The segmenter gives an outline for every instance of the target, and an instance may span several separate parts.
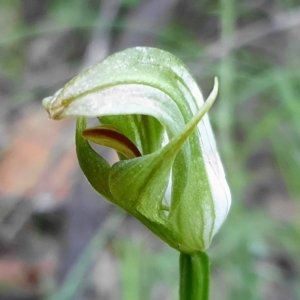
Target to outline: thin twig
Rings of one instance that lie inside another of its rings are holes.
[[[265,37],[272,34],[291,29],[295,27],[300,26],[300,8],[291,12],[286,12],[275,15],[271,21],[259,21],[253,24],[249,25],[244,28],[239,29],[235,31],[235,36],[231,42],[225,41],[220,39],[213,43],[208,46],[205,51],[205,56],[213,58],[219,58],[223,57],[227,55],[232,51],[238,49],[242,47],[250,44],[257,40]]]

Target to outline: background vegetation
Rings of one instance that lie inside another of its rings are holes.
[[[209,252],[212,263],[212,284],[211,299],[266,299],[279,300],[300,299],[300,120],[300,2],[295,0],[221,0],[217,1],[173,0],[64,0],[2,0],[0,4],[0,201],[0,299],[177,299],[178,257],[176,252],[164,246],[133,220],[94,195],[82,178],[72,151],[74,123],[66,122],[62,126],[42,121],[47,118],[40,105],[42,98],[52,93],[81,70],[114,52],[136,45],[160,47],[180,57],[188,66],[206,95],[211,88],[214,75],[218,76],[221,83],[220,96],[210,115],[233,195],[233,204],[228,220],[215,239]],[[108,159],[113,160],[112,154],[107,153]],[[52,126],[57,130],[49,133]]]

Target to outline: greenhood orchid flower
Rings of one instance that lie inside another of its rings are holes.
[[[210,96],[205,102],[195,81],[181,61],[167,52],[153,48],[144,48],[140,47],[126,50],[111,56],[99,64],[78,75],[52,96],[43,100],[43,104],[50,117],[57,120],[69,117],[77,117],[76,142],[77,155],[81,167],[90,184],[106,199],[124,209],[138,219],[153,232],[175,249],[188,254],[206,250],[228,214],[231,202],[230,193],[207,114],[217,95],[218,87],[217,80]],[[89,142],[111,147],[119,153],[120,161],[110,166],[108,162],[93,150]],[[101,125],[86,129],[86,118],[98,118]]]

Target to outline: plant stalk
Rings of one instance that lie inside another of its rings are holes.
[[[186,254],[181,252],[180,255],[180,300],[209,300],[209,287],[210,277],[209,258],[205,252],[200,252],[192,254]]]

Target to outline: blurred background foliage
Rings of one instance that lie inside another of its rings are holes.
[[[211,299],[266,299],[279,300],[300,299],[300,104],[300,3],[296,0],[210,0],[64,0],[1,0],[0,5],[0,172],[0,299],[178,299],[178,253],[164,246],[132,219],[109,205],[91,191],[80,174],[73,152],[68,177],[61,177],[65,169],[58,171],[52,165],[60,165],[62,154],[73,148],[74,123],[66,123],[56,133],[42,171],[32,171],[33,165],[40,163],[40,153],[36,146],[37,138],[51,139],[47,130],[54,124],[41,122],[47,118],[40,105],[42,98],[51,94],[81,70],[103,59],[111,53],[133,46],[154,46],[167,50],[180,57],[187,64],[206,96],[212,87],[213,77],[218,75],[221,85],[220,96],[210,115],[233,196],[232,208],[228,219],[214,240],[210,250],[212,279]],[[68,181],[72,187],[67,192],[58,194],[46,188],[52,177],[57,179],[65,189]],[[25,122],[26,118],[39,120],[31,127]],[[29,143],[17,144],[21,137]],[[108,160],[114,160],[112,154],[107,153]],[[45,129],[37,135],[37,128]]]

